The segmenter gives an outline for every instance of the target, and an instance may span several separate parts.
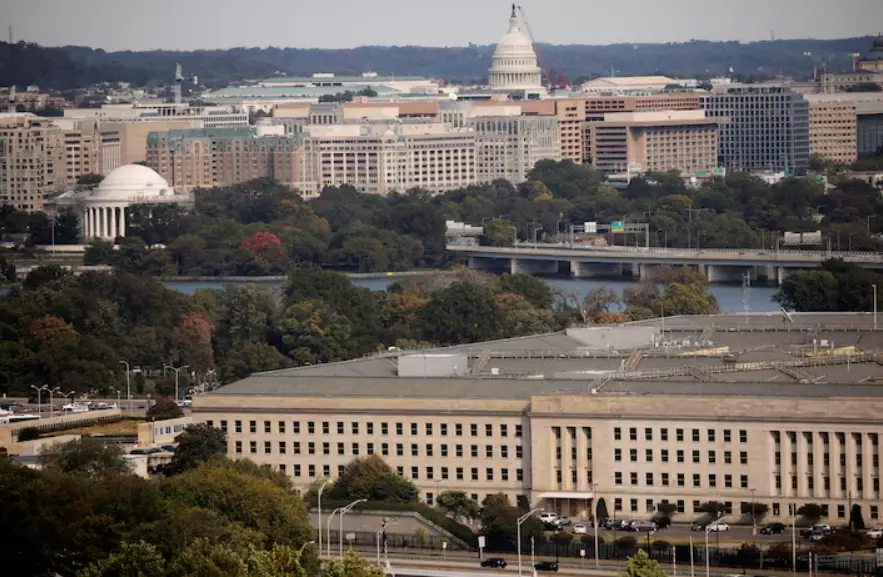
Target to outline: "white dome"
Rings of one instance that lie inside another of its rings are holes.
[[[154,197],[167,195],[175,193],[169,186],[167,181],[155,171],[145,166],[134,164],[120,166],[105,177],[92,194],[92,198],[107,198],[125,196]]]
[[[533,90],[542,88],[541,77],[541,70],[537,65],[537,57],[530,39],[522,30],[521,24],[516,13],[516,8],[513,4],[513,7],[508,30],[501,38],[496,47],[492,57],[492,64],[489,70],[489,82],[492,89],[499,90]]]

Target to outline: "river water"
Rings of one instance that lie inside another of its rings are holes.
[[[554,289],[558,289],[568,294],[575,293],[580,300],[588,292],[604,285],[621,296],[624,288],[635,286],[634,282],[618,280],[602,280],[559,278],[544,278],[545,282]],[[709,286],[708,292],[716,297],[722,312],[741,312],[745,311],[744,298],[745,294],[741,285],[714,284]],[[756,285],[748,289],[748,304],[750,312],[771,312],[780,308],[771,298],[777,291],[777,287],[769,285]],[[227,284],[249,284],[244,282],[230,281],[166,281],[167,287],[189,294],[199,289],[217,289]],[[383,290],[397,279],[393,277],[367,278],[350,277],[353,284],[378,291]],[[282,288],[283,282],[276,279],[254,283],[277,291]]]

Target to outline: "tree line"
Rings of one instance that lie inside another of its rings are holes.
[[[419,75],[453,81],[485,82],[494,45],[472,45],[465,47],[401,47],[369,46],[350,49],[238,48],[228,50],[112,52],[84,47],[45,47],[21,41],[13,44],[0,41],[0,75],[6,83],[19,86],[35,85],[61,90],[83,88],[98,83],[128,82],[138,86],[170,86],[176,63],[181,63],[186,73],[199,74],[200,82],[209,87],[223,87],[242,80],[278,76],[280,72],[293,76],[309,76],[318,70],[353,76],[372,69],[382,74]],[[566,70],[569,83],[593,77],[610,75],[611,66],[622,76],[663,74],[683,78],[709,78],[715,76],[733,76],[740,80],[763,80],[781,74],[807,79],[811,77],[815,60],[805,57],[806,52],[825,61],[829,71],[851,70],[852,61],[848,54],[866,52],[871,45],[872,36],[834,40],[797,39],[747,43],[699,41],[659,44],[621,44],[600,46],[539,44],[543,58],[557,70]],[[375,66],[382,61],[384,68],[378,71]]]
[[[179,436],[179,448],[159,479],[148,480],[134,475],[121,449],[86,436],[68,443],[49,445],[39,454],[39,471],[18,465],[10,457],[0,456],[0,488],[5,498],[0,512],[0,554],[10,575],[81,577],[189,577],[193,575],[243,577],[381,577],[384,572],[350,552],[344,559],[321,562],[312,543],[313,531],[309,526],[306,507],[285,474],[246,460],[226,460],[226,435],[206,425],[191,425]]]

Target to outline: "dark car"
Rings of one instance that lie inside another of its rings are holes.
[[[542,561],[535,564],[534,569],[537,571],[545,571],[558,572],[559,566],[557,562],[549,561]]]
[[[760,529],[760,533],[763,535],[771,535],[780,534],[784,533],[785,529],[785,525],[781,523],[769,523]]]
[[[504,568],[508,565],[504,558],[493,557],[481,561],[481,567],[500,568]]]

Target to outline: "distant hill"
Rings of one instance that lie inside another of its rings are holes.
[[[111,52],[83,47],[45,47],[23,42],[12,44],[0,42],[0,82],[21,86],[35,84],[43,88],[70,89],[104,81],[122,81],[140,85],[168,85],[176,63],[181,62],[186,75],[197,74],[201,82],[213,88],[246,79],[257,79],[280,74],[307,75],[315,72],[360,73],[365,71],[419,75],[455,80],[485,78],[493,45],[461,47],[371,46],[348,49],[236,48],[227,50]],[[731,67],[741,78],[756,77],[763,78],[780,74],[808,78],[817,62],[826,62],[829,71],[850,70],[852,63],[849,54],[868,50],[872,42],[871,37],[833,40],[781,40],[750,43],[697,41],[663,44],[621,44],[604,46],[539,44],[540,62],[547,68],[564,71],[570,81],[611,74],[611,68],[618,76],[660,74],[684,77],[708,77],[725,75]]]

